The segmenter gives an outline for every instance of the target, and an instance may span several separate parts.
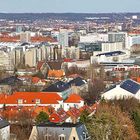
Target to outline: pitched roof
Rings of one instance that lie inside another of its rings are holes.
[[[38,83],[41,79],[38,77],[32,77],[32,81],[34,84]]]
[[[40,70],[42,66],[45,62],[43,61],[39,61],[37,64],[37,70]]]
[[[77,86],[81,86],[85,84],[86,82],[83,78],[79,77],[78,77],[74,79],[67,83],[71,86],[72,85]]]
[[[1,101],[0,99],[0,104],[16,104],[17,106],[18,102],[18,99],[22,99],[23,100],[23,104],[36,104],[36,99],[40,99],[40,104],[60,104],[57,102],[62,100],[62,99],[58,94],[54,92],[54,93],[33,92],[15,92],[14,94],[10,95],[6,96],[8,95],[2,95],[1,93],[0,97]]]
[[[3,78],[5,79],[0,80],[0,84],[14,85],[16,84],[14,83],[18,83],[22,81],[15,76],[10,76],[12,77]]]
[[[68,115],[72,118],[78,118],[79,117],[81,113],[80,110],[74,107],[71,107],[67,112]]]
[[[69,85],[62,81],[59,81],[51,85],[47,88],[42,91],[49,92],[61,92],[66,90],[69,89]]]
[[[79,103],[84,100],[79,96],[81,95],[75,94],[70,94],[70,97],[69,95],[68,99],[65,100],[65,103]]]
[[[48,73],[48,77],[60,78],[64,76],[65,75],[64,70],[49,70]]]
[[[7,121],[1,118],[0,119],[0,129],[4,128],[5,127],[10,125]]]
[[[51,114],[49,119],[51,123],[52,122],[57,123],[66,122],[64,121],[68,118],[68,114],[63,110],[65,109],[60,108],[58,111]]]
[[[140,84],[130,79],[126,80],[120,84],[120,87],[132,93],[132,94],[136,94],[140,89]]]

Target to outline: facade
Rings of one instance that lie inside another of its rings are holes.
[[[61,140],[88,140],[90,138],[88,134],[88,132],[84,124],[80,123],[73,124],[71,123],[64,123],[60,125],[54,124],[55,123],[51,123],[49,124],[41,124],[33,127],[29,140],[46,140],[50,139]]]
[[[37,49],[36,48],[32,48],[28,50],[25,52],[25,65],[27,65],[31,67],[35,67],[37,63]]]
[[[83,43],[94,43],[99,41],[106,42],[108,41],[108,35],[106,34],[86,34],[88,35],[80,36],[80,42]]]
[[[84,101],[79,95],[75,94],[73,94],[69,95],[69,96],[64,102],[64,110],[67,111],[71,108],[73,108],[74,107],[78,109],[84,106]]]
[[[21,32],[20,35],[20,42],[23,43],[27,42],[31,42],[31,36],[30,32],[26,31],[27,32]]]
[[[14,66],[14,59],[12,58],[12,54],[13,53],[9,52],[0,51],[0,69],[11,70],[13,70]]]
[[[59,45],[61,45],[63,47],[68,47],[68,30],[66,29],[60,29],[59,38]]]
[[[10,138],[10,125],[7,121],[0,118],[0,140],[9,140]]]

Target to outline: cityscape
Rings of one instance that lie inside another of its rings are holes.
[[[71,3],[62,3],[57,1],[54,7],[48,2],[49,7],[44,8],[41,2],[42,8],[34,9],[39,3],[35,2],[32,6],[27,4],[27,11],[19,6],[25,6],[22,1],[20,5],[17,1],[17,7],[12,6],[16,4],[16,0],[12,0],[15,2],[7,4],[3,1],[0,13],[0,140],[140,140],[140,13],[135,5],[136,10],[131,10],[129,5],[126,3],[127,10],[120,9],[116,9],[117,5],[110,5],[110,11],[106,10],[106,5],[103,13],[102,5],[101,10],[91,11],[92,7],[85,5],[82,1],[78,9],[75,10],[77,2],[70,9]],[[53,8],[49,12],[44,12],[47,9]],[[82,10],[84,6],[88,10]],[[131,2],[132,6],[135,3]]]

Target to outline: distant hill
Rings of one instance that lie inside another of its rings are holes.
[[[99,20],[103,21],[101,20],[113,21],[117,20],[118,21],[123,20],[127,18],[131,18],[133,15],[137,15],[139,18],[140,20],[140,13],[0,13],[0,19],[13,20],[29,20],[33,21],[34,20],[41,20],[58,19],[70,21],[85,21],[94,19],[95,20]]]

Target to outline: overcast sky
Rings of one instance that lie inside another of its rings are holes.
[[[140,0],[0,0],[0,12],[10,12],[14,13],[14,12],[18,13],[27,12],[35,12],[33,13],[40,12],[55,12],[60,13],[69,12],[88,13],[108,12],[140,12]]]

